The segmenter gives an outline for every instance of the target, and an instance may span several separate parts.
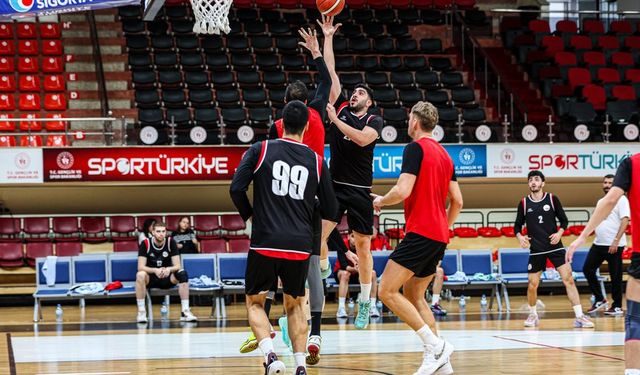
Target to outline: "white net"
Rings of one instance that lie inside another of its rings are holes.
[[[228,14],[233,0],[190,0],[195,18],[193,32],[199,34],[217,34],[230,32]]]

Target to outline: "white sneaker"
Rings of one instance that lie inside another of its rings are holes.
[[[146,311],[138,311],[136,321],[139,323],[147,323],[148,321]]]
[[[534,314],[530,314],[524,323],[525,328],[526,327],[537,327],[539,324],[539,319],[538,315]]]
[[[441,367],[436,370],[433,375],[449,375],[454,373],[452,366],[449,360],[447,360],[447,362],[441,366]]]
[[[370,311],[370,317],[375,318],[376,318],[380,317],[380,313],[376,306],[372,304]]]
[[[336,317],[339,318],[348,318],[348,315],[344,307],[340,308],[339,308],[336,314]]]
[[[455,348],[449,343],[443,339],[440,339],[441,342],[434,347],[428,346],[425,345],[422,365],[414,375],[432,375],[442,366],[449,361],[449,359]]]
[[[197,317],[192,314],[190,310],[186,310],[182,311],[180,320],[182,321],[189,322],[195,322],[198,320]]]
[[[593,322],[585,315],[583,315],[583,316],[574,320],[574,328],[594,328],[595,326]]]

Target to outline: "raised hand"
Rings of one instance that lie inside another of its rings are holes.
[[[315,58],[321,56],[316,30],[308,29],[306,30],[303,28],[299,30],[299,34],[304,41],[299,42],[298,44],[303,47],[310,51]]]
[[[332,37],[337,31],[342,24],[340,23],[333,25],[334,17],[332,16],[322,16],[322,22],[321,20],[317,20],[317,22],[320,26],[322,30],[325,37]]]

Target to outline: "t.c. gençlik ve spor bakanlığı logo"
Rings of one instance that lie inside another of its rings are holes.
[[[475,159],[476,156],[474,151],[470,148],[464,148],[460,151],[459,156],[459,161],[464,165],[470,165],[474,163]]]
[[[30,11],[33,7],[35,3],[35,0],[9,0],[9,3],[12,8],[16,11],[22,13]]]

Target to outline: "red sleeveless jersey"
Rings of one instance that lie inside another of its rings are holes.
[[[314,108],[308,108],[309,112],[309,120],[308,118],[309,125],[303,137],[303,143],[305,144],[318,154],[322,159],[324,156],[325,128],[320,115]],[[279,138],[282,138],[284,132],[282,119],[280,119],[275,122],[277,132]]]
[[[630,204],[632,233],[632,244],[634,253],[640,253],[640,153],[631,156],[631,181],[630,188],[628,192],[628,199]]]
[[[449,243],[449,235],[447,215],[445,206],[450,182],[454,172],[454,165],[448,153],[438,142],[431,138],[422,138],[415,141],[422,148],[423,154],[421,165],[414,187],[410,195],[405,201],[405,207],[406,233],[415,233],[432,240],[444,243]]]

